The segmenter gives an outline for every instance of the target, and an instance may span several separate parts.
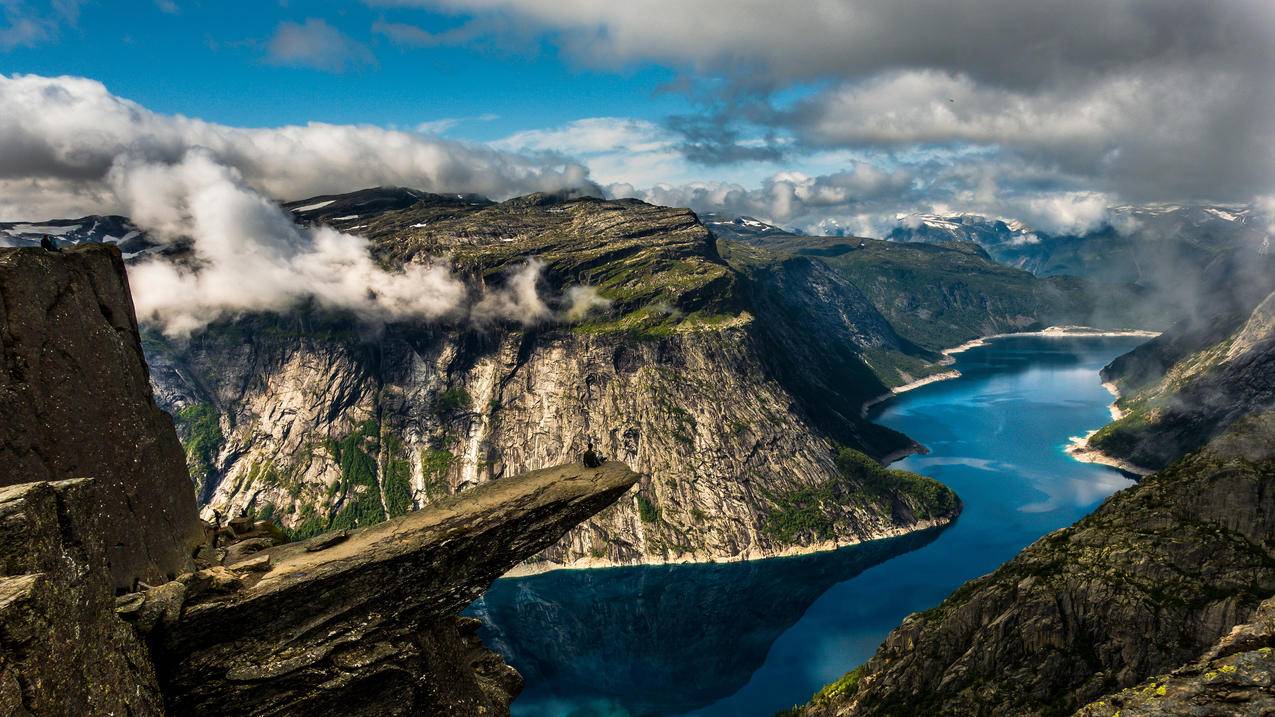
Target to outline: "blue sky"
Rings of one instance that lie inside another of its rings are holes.
[[[406,22],[440,32],[459,25],[457,17],[417,8],[375,8],[361,4],[291,0],[287,2],[174,2],[177,12],[164,12],[159,4],[136,0],[128,2],[91,2],[83,5],[76,23],[64,26],[55,42],[12,49],[2,60],[5,71],[47,75],[72,74],[99,79],[115,94],[133,99],[156,111],[185,114],[235,126],[268,126],[315,121],[411,127],[433,119],[496,116],[493,120],[460,122],[448,134],[475,140],[495,139],[521,129],[551,126],[604,113],[652,120],[689,108],[684,96],[661,90],[677,73],[650,63],[615,71],[597,71],[564,61],[553,44],[540,40],[503,53],[467,47],[403,48],[371,30],[375,21]],[[370,50],[374,63],[352,63],[342,71],[321,70],[301,63],[281,64],[270,60],[269,40],[282,22],[304,23],[312,18],[321,20]]]
[[[1019,220],[1051,232],[1093,229],[1107,220],[1106,207],[1127,202],[1275,203],[1275,5],[1266,0],[809,0],[799,3],[772,0],[411,0],[214,2],[210,0],[0,0],[0,161],[0,215],[107,210],[121,206],[109,170],[122,162],[178,162],[186,151],[210,151],[257,189],[283,200],[389,182],[438,191],[483,191],[497,198],[573,184],[601,194],[761,218],[808,231],[845,230],[879,235],[907,213],[968,211]]]

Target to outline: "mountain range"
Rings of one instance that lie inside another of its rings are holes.
[[[158,403],[175,417],[205,516],[246,514],[277,521],[295,537],[384,520],[496,478],[566,461],[592,441],[604,454],[627,462],[644,475],[639,491],[591,520],[541,557],[535,567],[733,559],[798,552],[896,534],[950,521],[958,508],[951,494],[920,478],[879,471],[870,462],[916,449],[908,438],[863,420],[859,408],[885,394],[947,372],[944,349],[987,335],[1072,324],[1141,329],[1159,323],[1138,286],[1067,276],[1040,276],[997,260],[976,241],[911,242],[799,235],[750,217],[724,218],[626,200],[606,201],[567,194],[526,196],[498,203],[476,195],[437,195],[400,187],[300,199],[283,205],[301,225],[328,226],[366,238],[378,264],[391,270],[445,257],[471,293],[511,294],[528,277],[543,316],[394,321],[373,327],[351,314],[304,303],[287,312],[238,314],[177,338],[144,326],[143,342]],[[34,243],[45,232],[65,242],[118,242],[134,264],[155,252],[188,258],[189,243],[154,243],[121,216],[4,225],[9,242]]]

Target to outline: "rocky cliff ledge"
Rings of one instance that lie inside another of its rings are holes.
[[[510,567],[561,539],[576,524],[618,500],[639,478],[620,462],[592,469],[571,465],[503,478],[378,526],[327,534],[245,555],[247,542],[217,549],[195,518],[194,493],[173,427],[151,398],[119,251],[108,246],[56,253],[36,249],[0,250],[0,617],[0,713],[18,715],[287,715],[502,714],[521,686],[521,678],[475,638],[476,621],[457,617],[458,611]]]
[[[160,681],[172,714],[207,715],[278,714],[467,715],[504,713],[522,685],[519,675],[472,637],[477,622],[455,616],[507,569],[558,540],[569,529],[615,501],[637,482],[638,475],[614,461],[594,470],[571,464],[492,482],[421,511],[346,534],[327,535],[259,552],[237,566],[206,570],[152,590],[134,600],[122,597],[132,615],[169,614],[151,629]]]
[[[1075,717],[1177,717],[1185,715],[1198,715],[1210,717],[1267,717],[1275,713],[1275,598],[1264,602],[1251,622],[1235,628],[1199,660],[1184,667],[1093,703],[1077,713]]]

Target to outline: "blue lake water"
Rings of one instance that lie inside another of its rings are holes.
[[[1142,340],[1128,337],[1009,337],[957,354],[958,379],[923,386],[879,406],[874,419],[916,439],[931,450],[894,465],[931,476],[952,487],[964,499],[964,514],[949,528],[814,555],[739,563],[559,571],[531,577],[498,581],[470,610],[486,623],[481,636],[522,673],[528,685],[513,707],[519,717],[607,717],[765,715],[806,700],[821,687],[870,657],[887,633],[909,613],[933,607],[960,584],[994,569],[1041,535],[1074,522],[1131,481],[1110,468],[1072,461],[1063,451],[1070,438],[1106,424],[1111,397],[1100,385],[1098,369]]]

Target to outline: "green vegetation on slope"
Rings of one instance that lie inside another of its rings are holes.
[[[198,487],[202,488],[214,471],[214,461],[224,442],[218,411],[210,404],[201,403],[187,406],[179,410],[175,418],[185,438],[186,459],[190,475]]]
[[[925,520],[954,516],[960,509],[960,502],[955,493],[938,481],[908,471],[886,468],[867,455],[853,449],[843,448],[838,452],[836,460],[839,476],[815,486],[805,486],[781,493],[768,494],[773,507],[763,526],[763,533],[779,544],[792,545],[829,540],[836,536],[838,522],[845,518],[845,506],[864,506],[888,515],[906,510],[915,520]]]
[[[1103,372],[1104,379],[1115,382],[1124,394],[1116,403],[1125,415],[1090,436],[1089,446],[1151,469],[1164,467],[1176,458],[1204,444],[1238,418],[1275,406],[1275,320],[1275,294],[1250,312],[1216,317],[1205,326],[1196,329],[1181,325],[1112,362]]]
[[[392,434],[385,434],[382,441],[382,447],[385,457],[385,465],[383,476],[386,509],[389,517],[396,517],[412,510],[414,506],[410,482],[411,476],[411,464],[407,457],[402,441]]]
[[[340,467],[341,477],[337,490],[336,500],[342,507],[330,520],[329,528],[340,530],[384,521],[386,517],[380,497],[376,461],[365,447],[367,442],[377,437],[379,428],[375,420],[369,419],[356,430],[339,441],[329,440],[327,446],[333,457]]]

